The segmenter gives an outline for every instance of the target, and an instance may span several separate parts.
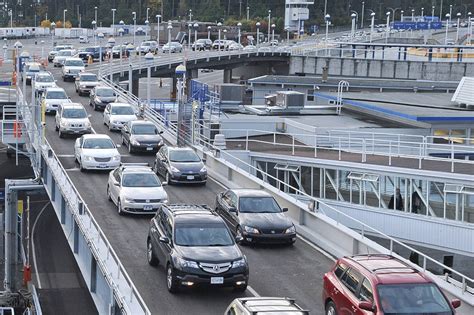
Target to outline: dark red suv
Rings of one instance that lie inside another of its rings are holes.
[[[455,309],[461,305],[460,299],[449,301],[437,285],[426,275],[394,257],[389,255],[363,255],[340,258],[329,272],[324,275],[323,284],[323,300],[325,307],[325,311],[327,315],[391,314],[412,314],[451,315],[456,313]]]

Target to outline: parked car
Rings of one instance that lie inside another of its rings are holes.
[[[100,134],[91,134],[89,135],[84,135],[77,139],[76,139],[74,147],[75,160],[79,163],[79,167],[81,171],[88,170],[100,170],[115,169],[120,165],[121,157],[116,145],[108,135]]]
[[[107,52],[107,48],[106,47],[96,46],[90,46],[92,47],[88,47],[84,48],[84,51],[90,54],[94,60],[99,60],[99,58],[102,58],[103,61]]]
[[[35,78],[34,80],[33,87],[38,94],[40,94],[44,92],[47,88],[52,88],[57,86],[55,80],[53,76],[50,72],[44,71],[42,71],[35,74]]]
[[[208,39],[198,39],[197,41],[192,44],[192,50],[195,51],[199,51],[210,50],[212,47],[212,40]]]
[[[72,57],[77,58],[79,58],[85,62],[88,62],[90,57],[91,57],[91,54],[85,51],[79,51]]]
[[[56,112],[55,121],[55,128],[58,133],[60,138],[67,134],[79,135],[91,133],[91,124],[89,120],[90,115],[88,115],[81,103],[64,103],[59,106]]]
[[[79,43],[89,43],[89,38],[86,36],[79,36]]]
[[[227,49],[230,51],[238,51],[243,50],[244,46],[238,43],[234,42],[230,44],[229,45]]]
[[[379,315],[388,314],[455,314],[455,309],[462,303],[456,299],[449,301],[437,284],[424,273],[391,255],[371,254],[339,258],[330,271],[325,274],[323,280],[323,304],[328,315],[349,313],[356,314],[375,314]]]
[[[122,58],[131,56],[129,50],[127,50],[126,45],[119,45],[113,47],[111,52],[113,58],[120,58],[121,53],[122,54]]]
[[[219,193],[216,198],[216,211],[224,220],[232,232],[242,237],[244,243],[286,243],[293,244],[296,240],[296,228],[290,219],[283,214],[289,209],[280,207],[275,199],[268,193],[262,190],[248,189],[230,189],[226,191]]]
[[[55,87],[48,87],[42,95],[41,101],[42,105],[45,109],[45,114],[51,113],[55,114],[59,106],[65,103],[71,103],[70,99],[63,88]]]
[[[145,54],[149,52],[156,54],[158,51],[158,43],[155,41],[143,41],[140,46],[136,48],[137,55],[138,54]]]
[[[165,43],[167,44],[163,45],[162,50],[163,53],[169,53],[171,50],[171,53],[181,53],[183,49],[183,46],[178,42],[171,42],[169,43]]]
[[[224,50],[226,46],[226,40],[215,40],[212,45],[212,49],[215,50]]]
[[[227,308],[224,314],[227,315],[241,315],[266,314],[279,315],[277,314],[286,315],[309,315],[309,311],[303,309],[296,303],[294,299],[277,297],[243,297],[243,298],[235,298]]]
[[[66,50],[62,50],[57,53],[53,60],[53,63],[54,67],[62,67],[66,59],[71,57],[75,55],[76,54],[76,50],[72,49],[64,49]]]
[[[80,97],[81,96],[85,94],[89,94],[92,89],[99,85],[99,82],[96,74],[94,73],[89,73],[83,72],[78,75],[78,76],[75,81],[75,85],[76,93],[78,93]]]
[[[129,121],[133,120],[137,120],[137,116],[133,108],[130,104],[124,103],[117,103],[109,103],[106,107],[104,111],[104,125],[108,126],[109,130],[119,130]]]
[[[248,45],[244,47],[243,50],[243,51],[248,52],[257,52],[257,50],[256,46],[252,45]]]
[[[31,85],[31,81],[35,76],[35,75],[41,71],[41,66],[39,63],[35,62],[30,62],[26,64],[25,67],[23,74],[27,85]]]
[[[58,45],[54,47],[53,50],[48,53],[48,60],[49,62],[53,62],[54,58],[59,52],[59,51],[67,49],[73,49],[73,46],[71,45]]]
[[[138,151],[145,152],[155,152],[159,150],[164,144],[163,139],[161,135],[164,131],[159,131],[156,126],[152,122],[148,121],[138,120],[133,120],[124,125],[121,131],[122,137],[122,143],[127,146],[129,153]]]
[[[75,58],[71,57],[72,58],[68,58],[64,61],[64,65],[62,69],[62,73],[63,81],[69,81],[73,80],[77,77],[78,77],[80,73],[84,71],[85,69],[86,64],[84,64],[83,60],[79,58]]]
[[[222,219],[205,206],[197,205],[164,205],[158,209],[155,217],[151,220],[147,240],[147,260],[150,265],[156,266],[161,262],[166,272],[166,284],[169,292],[176,293],[182,287],[210,286],[215,287],[229,286],[240,292],[244,292],[248,286],[249,272],[247,260],[238,247],[239,238],[234,239]]]
[[[117,100],[117,96],[115,93],[114,89],[109,87],[103,86],[95,86],[90,92],[90,98],[89,105],[93,107],[94,110],[104,110],[107,105],[108,104],[116,101]]]
[[[157,152],[153,168],[156,173],[164,177],[169,184],[178,183],[198,183],[205,184],[207,180],[207,169],[199,156],[195,153],[193,149],[185,147],[171,147],[165,145]]]
[[[167,183],[162,183],[156,174],[148,166],[128,164],[125,163],[109,173],[107,188],[107,193],[108,199],[116,204],[118,214],[130,213],[139,214],[147,214],[154,213],[164,204],[168,203],[168,196],[163,187]]]

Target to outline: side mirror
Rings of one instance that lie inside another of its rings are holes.
[[[453,299],[452,301],[451,299],[451,304],[454,309],[455,307],[455,309],[460,307],[461,305],[461,301],[458,299]]]
[[[88,114],[88,118],[91,118],[93,116],[90,114]]]
[[[120,186],[119,182],[114,182],[114,184],[112,185],[116,186]]]
[[[282,208],[282,212],[288,212],[288,208]]]
[[[162,130],[157,133],[159,134],[163,134],[163,130]]]
[[[159,241],[166,244],[170,244],[170,241],[168,237],[165,237],[163,236],[159,238]]]
[[[163,186],[167,186],[168,184],[169,183],[165,181],[161,183],[162,185]]]
[[[361,301],[360,303],[359,301],[358,308],[360,309],[373,312],[375,311],[375,309],[372,302],[365,301]]]
[[[237,209],[234,207],[229,207],[229,212],[237,213]]]
[[[121,144],[116,144],[116,147],[119,148],[121,147]]]
[[[236,236],[235,239],[236,242],[239,243],[240,243],[244,240],[242,236]]]

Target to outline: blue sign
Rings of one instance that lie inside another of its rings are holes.
[[[397,22],[392,23],[392,28],[396,29],[413,30],[420,30],[437,29],[441,29],[442,27],[442,23],[440,22],[421,22],[407,21],[401,22],[397,21]]]
[[[2,187],[2,189],[0,189],[0,200],[3,201],[5,200],[5,191]]]
[[[10,86],[12,85],[11,81],[0,81],[0,86]]]

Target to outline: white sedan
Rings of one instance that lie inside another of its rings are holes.
[[[161,183],[160,180],[150,167],[142,165],[124,164],[109,173],[107,188],[107,193],[108,199],[116,204],[118,213],[121,215],[125,213],[146,214],[155,213],[162,204],[168,203],[168,196],[163,187],[166,183]]]
[[[130,104],[122,103],[109,103],[106,107],[104,111],[104,121],[103,119],[104,125],[108,126],[109,130],[119,130],[126,124],[130,121],[137,120],[137,115],[133,108]]]
[[[121,157],[116,145],[108,135],[96,134],[87,134],[89,135],[84,135],[77,139],[74,146],[75,158],[79,165],[81,171],[94,169],[98,170],[113,169],[119,166],[121,161]]]

